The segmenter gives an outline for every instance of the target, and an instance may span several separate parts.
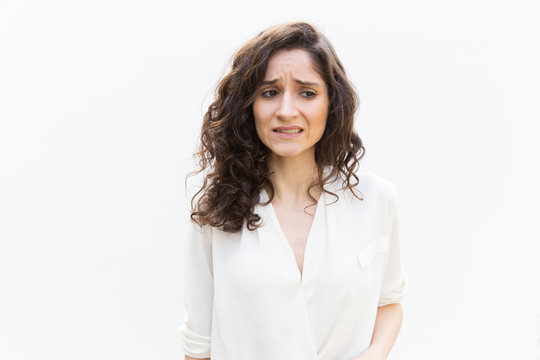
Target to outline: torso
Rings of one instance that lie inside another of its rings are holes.
[[[346,190],[339,189],[341,181],[329,182],[327,189],[340,197],[336,200],[326,193],[319,201],[320,206],[307,208],[317,217],[302,218],[303,211],[289,213],[280,207],[278,196],[274,209],[266,205],[268,198],[266,191],[261,191],[260,202],[253,210],[262,217],[261,226],[253,231],[243,230],[232,234],[206,225],[201,233],[195,229],[187,239],[186,258],[191,270],[186,305],[192,309],[191,323],[205,330],[206,337],[197,339],[208,339],[208,347],[216,357],[268,360],[272,359],[341,360],[349,359],[369,348],[376,317],[378,301],[399,301],[404,291],[404,278],[399,260],[399,247],[390,246],[390,239],[398,240],[397,227],[391,226],[396,207],[395,186],[379,177],[360,173],[359,192],[362,196],[362,202]],[[298,244],[302,251],[293,251],[295,243],[290,229],[304,231]],[[296,261],[305,266],[302,279]],[[387,242],[386,252],[380,245]],[[276,229],[281,220],[282,228]]]
[[[308,237],[313,220],[316,208],[316,204],[309,206],[304,212],[304,209],[293,209],[287,208],[278,204],[272,204],[274,210],[279,221],[280,226],[292,249],[295,256],[297,265],[301,275],[303,271],[304,255]]]

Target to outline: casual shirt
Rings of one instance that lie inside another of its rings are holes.
[[[213,360],[349,360],[367,349],[371,340],[378,306],[401,302],[407,290],[407,279],[401,263],[398,225],[397,188],[395,184],[374,173],[358,173],[359,183],[355,188],[360,200],[347,189],[342,189],[338,180],[324,187],[340,198],[323,192],[318,202],[305,247],[303,270],[301,275],[292,249],[281,228],[272,205],[257,205],[253,211],[262,217],[262,226],[252,232],[245,227],[237,233],[227,233],[213,227],[192,225],[184,244],[184,288],[185,306],[184,323],[179,328],[186,356],[197,358],[209,357]],[[261,202],[268,200],[266,192],[261,191]]]

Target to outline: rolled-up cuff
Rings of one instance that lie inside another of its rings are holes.
[[[193,331],[184,323],[177,328],[182,338],[185,355],[195,358],[210,358],[211,354],[211,337],[199,334]]]
[[[399,286],[389,293],[384,294],[379,297],[378,306],[379,307],[395,303],[401,303],[405,296],[408,290],[408,278],[404,273],[402,276],[402,280]]]

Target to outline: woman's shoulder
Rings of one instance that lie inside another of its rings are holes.
[[[367,191],[369,194],[373,194],[372,197],[377,199],[380,203],[384,203],[387,208],[391,209],[395,207],[397,202],[397,184],[393,181],[379,174],[371,172],[362,172],[358,174],[359,178],[359,182],[358,187],[361,192]]]
[[[358,184],[353,188],[363,194],[377,194],[378,196],[391,197],[396,193],[397,187],[395,182],[377,173],[369,171],[358,171],[354,174],[358,177]],[[344,179],[338,178],[328,184],[328,190],[333,191],[341,191],[350,192],[345,186]],[[350,179],[351,183],[354,183],[354,179]]]
[[[377,191],[381,191],[388,194],[392,194],[396,189],[396,183],[385,177],[379,174],[372,172],[358,172],[357,175],[359,179],[359,184],[360,188],[372,189]]]
[[[340,209],[345,213],[356,213],[367,210],[376,213],[382,210],[381,214],[386,214],[396,207],[397,199],[397,187],[395,183],[386,177],[374,172],[366,171],[357,171],[358,184],[351,190],[345,187],[342,179],[337,179],[324,187],[333,194],[337,195],[337,199],[333,196],[327,196],[327,205],[336,204],[335,207]],[[353,184],[355,179],[350,179]]]

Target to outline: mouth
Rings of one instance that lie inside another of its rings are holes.
[[[278,129],[273,129],[274,132],[288,134],[297,134],[303,131],[303,129],[299,128],[288,129],[280,128],[276,128]]]

